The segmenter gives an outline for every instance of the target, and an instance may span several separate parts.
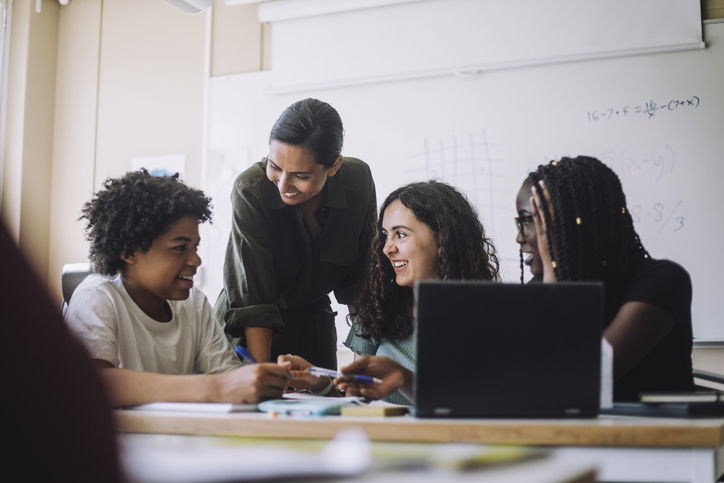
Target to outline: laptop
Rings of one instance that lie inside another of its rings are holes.
[[[417,345],[417,363],[415,399],[415,413],[417,417],[509,418],[566,417],[594,417],[598,415],[600,403],[601,345],[603,318],[603,285],[598,283],[514,284],[454,281],[426,281],[416,283]]]

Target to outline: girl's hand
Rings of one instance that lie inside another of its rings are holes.
[[[551,252],[548,241],[546,220],[542,210],[542,203],[539,191],[535,186],[531,186],[531,193],[532,194],[531,201],[532,212],[536,233],[539,253],[543,266],[543,281],[546,283],[555,283],[556,279]],[[543,179],[539,183],[540,190],[545,198],[550,211],[552,221],[554,216],[550,199],[550,194],[546,188]],[[553,253],[555,254],[555,243],[554,241]]]
[[[279,355],[277,360],[278,364],[290,364],[290,369],[292,377],[289,387],[306,390],[310,391],[314,393],[318,393],[326,389],[330,382],[330,378],[326,376],[315,376],[310,373],[309,369],[313,365],[300,356],[288,354],[286,355]]]
[[[386,357],[376,356],[365,356],[356,360],[351,364],[340,369],[345,374],[365,375],[381,379],[382,383],[367,383],[342,377],[334,380],[338,388],[348,396],[363,396],[369,399],[380,399],[399,389],[412,401],[412,373],[396,362]]]

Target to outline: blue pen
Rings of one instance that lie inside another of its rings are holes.
[[[257,363],[256,359],[245,349],[241,346],[235,346],[234,348],[236,353],[243,359],[248,361],[253,364]]]
[[[341,372],[329,369],[321,368],[314,366],[309,368],[310,373],[321,376],[322,375],[333,377],[345,377],[345,378],[357,380],[361,382],[376,383],[382,383],[383,381],[377,378],[369,376],[363,375],[359,375],[345,374]]]

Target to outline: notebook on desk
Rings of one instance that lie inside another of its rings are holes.
[[[603,285],[595,283],[571,283],[519,285],[478,282],[456,282],[431,281],[416,283],[417,343],[417,366],[415,386],[415,413],[417,417],[455,417],[478,418],[501,417],[594,417],[599,413],[600,387],[601,342],[603,317]]]

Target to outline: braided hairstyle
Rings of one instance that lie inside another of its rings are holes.
[[[548,247],[555,247],[555,254],[551,251],[556,279],[560,281],[602,281],[605,288],[605,319],[607,324],[612,320],[623,302],[624,293],[633,274],[645,258],[650,258],[634,228],[619,178],[609,167],[593,157],[579,156],[575,158],[564,158],[541,166],[527,178],[531,186],[538,186],[542,180],[550,196],[550,205],[538,187],[543,213],[547,228]]]
[[[419,221],[427,225],[434,234],[440,252],[434,270],[440,280],[499,280],[499,264],[492,241],[488,238],[474,208],[463,194],[448,184],[434,181],[413,183],[397,189],[390,194],[381,207],[373,249],[366,277],[364,291],[357,304],[361,311],[354,322],[363,337],[380,341],[384,337],[391,340],[400,340],[409,336],[414,329],[410,316],[414,300],[412,287],[397,286],[394,269],[384,252],[385,238],[382,232],[382,225],[385,209],[397,199],[407,208],[411,210]]]
[[[98,192],[90,202],[85,203],[80,220],[87,219],[86,239],[91,243],[89,259],[94,263],[95,272],[107,275],[113,275],[119,272],[125,263],[123,259],[129,256],[139,249],[145,253],[149,250],[155,239],[167,232],[170,226],[185,216],[190,215],[195,217],[201,222],[209,221],[211,217],[211,201],[202,191],[188,187],[180,180],[178,175],[159,177],[150,174],[144,169],[126,174],[121,178],[109,178],[103,184],[103,189]]]

